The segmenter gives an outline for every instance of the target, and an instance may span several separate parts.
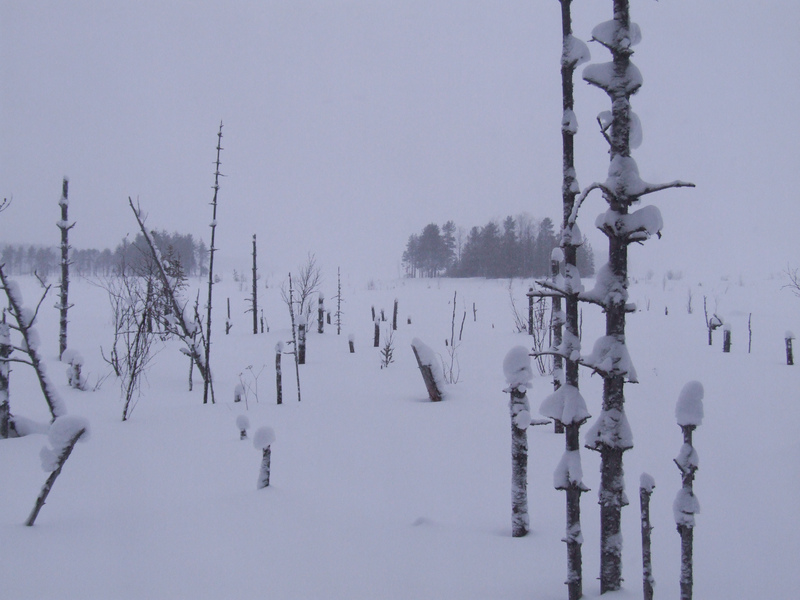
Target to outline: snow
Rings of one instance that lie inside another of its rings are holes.
[[[787,330],[784,335],[784,339],[787,340],[791,340],[796,339],[795,336],[792,331],[788,330]]]
[[[633,157],[616,154],[609,163],[608,177],[604,185],[607,189],[612,190],[618,198],[630,201],[634,201],[646,192],[650,186],[640,178],[639,173],[638,165]]]
[[[600,43],[609,48],[616,48],[623,49],[630,48],[641,42],[642,37],[640,27],[635,23],[630,23],[630,28],[626,30],[616,20],[610,20],[601,23],[594,27],[591,34],[592,39]]]
[[[590,417],[585,401],[579,390],[573,385],[564,384],[557,390],[542,401],[539,411],[540,414],[546,417],[557,420],[566,425],[574,423],[581,423]]]
[[[583,475],[580,452],[576,450],[574,451],[565,451],[559,463],[554,472],[554,476],[553,480],[555,489],[566,489],[572,485],[581,485],[583,480]]]
[[[578,66],[587,62],[591,59],[590,51],[587,45],[581,40],[572,35],[569,35],[564,37],[561,61],[562,66]]]
[[[591,354],[582,358],[582,363],[603,373],[623,375],[632,383],[638,382],[638,377],[625,343],[614,336],[602,336],[596,340]]]
[[[618,94],[629,95],[634,93],[643,85],[643,80],[640,70],[630,61],[624,73],[618,75],[613,62],[606,63],[601,63],[591,64],[585,67],[582,75],[584,80],[602,89],[610,94]]]
[[[688,490],[681,488],[677,493],[673,505],[673,514],[676,525],[682,526],[695,527],[695,522],[694,514],[700,514],[700,505],[698,499],[693,493],[689,493]]]
[[[275,441],[276,437],[273,428],[266,426],[262,426],[256,430],[253,436],[253,444],[256,449],[263,450],[271,446]]]
[[[236,425],[239,430],[245,430],[249,429],[250,425],[249,419],[247,415],[242,414],[236,417]]]
[[[377,349],[366,347],[350,355],[344,333],[309,334],[309,363],[301,367],[303,402],[294,402],[295,380],[284,373],[284,404],[277,406],[271,371],[273,345],[291,337],[288,313],[277,289],[269,288],[261,300],[271,332],[254,336],[248,329],[247,295],[224,274],[216,293],[231,297],[236,328],[224,336],[225,302],[215,304],[211,365],[215,365],[217,404],[204,405],[196,371],[194,392],[187,392],[188,360],[174,349],[183,344],[168,339],[148,376],[139,404],[130,421],[120,422],[120,402],[113,376],[96,392],[74,391],[59,377],[53,383],[70,412],[90,419],[93,439],[75,450],[33,529],[22,526],[44,481],[39,460],[50,416],[31,368],[18,364],[12,372],[10,402],[17,426],[26,429],[26,437],[0,441],[0,525],[3,597],[25,599],[245,598],[268,594],[277,598],[409,599],[565,598],[564,493],[553,489],[554,471],[564,455],[564,438],[548,426],[528,429],[531,536],[514,540],[510,535],[509,415],[500,363],[510,347],[529,344],[527,335],[515,333],[508,303],[508,280],[382,280],[373,289],[346,283],[346,327],[362,340],[371,339],[370,305],[387,306],[396,297],[415,317],[413,325],[398,323],[396,363],[381,372]],[[780,280],[756,280],[743,284],[704,279],[702,288],[737,329],[744,330],[749,312],[759,325],[750,355],[744,343],[727,354],[708,346],[703,311],[685,312],[687,280],[665,282],[657,270],[652,282],[631,279],[630,300],[671,309],[631,313],[625,333],[641,384],[626,386],[625,414],[637,445],[624,453],[624,469],[637,479],[645,470],[659,482],[651,499],[653,560],[660,596],[679,598],[679,543],[671,504],[682,482],[673,461],[683,440],[674,419],[675,402],[685,381],[698,379],[723,402],[709,403],[702,431],[703,471],[693,484],[704,510],[695,532],[695,597],[710,600],[794,596],[800,585],[794,562],[800,551],[800,525],[795,506],[800,489],[796,369],[786,367],[782,335],[797,317],[797,299],[780,290]],[[446,403],[421,402],[421,378],[408,344],[415,336],[440,342],[449,336],[453,291],[469,305],[478,303],[477,322],[469,314],[459,352],[463,380],[449,387]],[[599,512],[595,497],[582,495],[584,598],[641,598],[640,514],[636,501],[622,510],[624,590],[599,595]],[[70,344],[81,349],[91,381],[108,370],[98,351],[111,341],[106,295],[83,280],[71,283]],[[243,412],[256,427],[267,423],[282,435],[273,455],[270,487],[258,493],[252,484],[262,455],[240,441],[232,425]],[[259,399],[246,410],[228,397],[245,366],[269,364],[259,382]],[[581,447],[596,439],[589,428],[601,413],[602,379],[582,368],[579,390],[594,418],[581,429]],[[43,361],[61,373],[57,353],[58,312],[44,306],[39,316]],[[602,315],[597,307],[584,307],[583,340],[587,346],[605,331]],[[583,483],[599,490],[599,455],[582,451]],[[549,376],[527,392],[535,409],[551,392]],[[742,418],[753,412],[753,398],[765,399],[765,409],[783,419]],[[28,276],[20,279],[26,297],[35,298],[40,284]],[[531,282],[514,279],[515,292],[524,294]]]
[[[433,349],[420,340],[416,336],[411,343],[412,347],[416,349],[420,361],[423,366],[429,366],[431,370],[434,379],[440,392],[444,393],[446,383],[442,366],[441,361]]]
[[[509,350],[504,359],[503,364],[503,372],[510,389],[517,389],[524,393],[533,380],[533,372],[531,364],[530,350],[523,346],[516,346]]]
[[[561,126],[563,132],[569,133],[573,135],[577,134],[578,130],[578,123],[577,118],[574,111],[568,109],[564,111],[562,118]]]
[[[615,275],[611,269],[610,265],[606,263],[597,270],[594,287],[591,291],[582,293],[579,298],[592,302],[598,303],[604,306],[611,304],[621,304],[626,303],[629,297],[625,281]]]
[[[645,472],[643,472],[640,477],[640,489],[642,489],[649,493],[652,493],[656,486],[653,476]]]
[[[681,391],[676,405],[675,414],[676,419],[679,426],[699,426],[702,422],[704,415],[703,403],[704,391],[703,385],[698,381],[690,381],[684,385]]]
[[[591,448],[597,448],[604,446],[615,448],[628,449],[633,447],[633,436],[626,414],[616,409],[612,409],[607,411],[602,411],[600,415],[586,434],[586,445]]]
[[[284,350],[284,342],[282,341],[278,341],[275,345],[275,350],[276,354],[282,354]]]
[[[67,348],[62,355],[61,359],[63,363],[64,362],[74,366],[82,366],[84,363],[84,359],[80,352],[71,348]]]
[[[90,434],[89,421],[84,418],[76,416],[65,415],[57,418],[50,426],[47,435],[50,447],[44,446],[40,452],[40,456],[42,468],[47,472],[55,470],[58,460],[63,452],[76,435],[82,430],[84,430],[78,441],[83,442],[88,441]]]
[[[551,252],[551,261],[560,263],[564,261],[564,255],[563,250],[559,247],[555,247]]]
[[[610,209],[598,216],[595,222],[597,228],[610,234],[628,238],[633,241],[643,241],[654,235],[659,235],[663,227],[663,219],[660,211],[655,205],[648,205],[627,214],[622,214],[617,211]]]
[[[679,467],[686,472],[696,470],[699,465],[699,457],[696,449],[692,446],[685,443],[682,446],[678,456],[675,460]]]

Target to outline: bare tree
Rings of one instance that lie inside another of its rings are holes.
[[[18,332],[22,339],[22,344],[11,348],[27,355],[29,359],[7,358],[3,362],[17,362],[30,365],[34,369],[42,392],[51,414],[53,421],[67,413],[62,401],[46,375],[43,363],[38,350],[40,338],[34,326],[37,318],[39,310],[51,286],[47,286],[33,312],[24,306],[21,293],[17,284],[6,277],[2,265],[0,265],[0,284],[8,299],[8,310],[16,324],[9,324],[10,329]]]
[[[220,166],[220,160],[222,132],[223,125],[221,120],[218,133],[218,143],[216,147],[215,178],[213,187],[214,191],[212,203],[211,240],[209,255],[209,271],[206,324],[204,350],[205,354],[203,363],[205,371],[200,370],[203,375],[204,389],[203,404],[208,402],[210,392],[211,403],[214,403],[214,394],[210,371],[211,322],[212,308],[212,295],[214,279],[214,259],[216,250],[215,243],[215,232],[217,221],[217,199],[219,190]]]
[[[170,308],[170,314],[165,325],[169,333],[176,335],[186,346],[181,350],[192,359],[192,363],[197,366],[206,388],[210,388],[213,404],[213,384],[211,380],[211,372],[207,365],[206,359],[209,355],[207,347],[208,339],[204,334],[199,313],[199,302],[195,302],[194,315],[190,320],[185,313],[187,303],[179,298],[178,290],[171,285],[160,253],[150,233],[145,226],[144,218],[140,208],[134,206],[132,201],[129,197],[129,203],[145,240],[147,249],[151,256],[154,273],[165,292],[165,300]]]
[[[305,316],[302,322],[309,323],[312,310],[312,297],[318,293],[322,282],[322,276],[321,269],[318,264],[315,254],[308,253],[306,262],[299,267],[298,274],[294,279],[293,294],[293,301],[295,305],[295,313],[298,317]],[[288,302],[289,298],[285,284],[281,286],[281,294],[284,301]]]
[[[256,234],[253,234],[252,245],[252,287],[250,303],[251,305],[247,312],[252,312],[253,318],[253,333],[258,334],[258,313],[257,284],[258,279],[257,266],[257,251]]]
[[[61,232],[61,267],[60,300],[57,306],[60,312],[59,355],[60,359],[67,348],[67,335],[68,311],[71,306],[68,301],[69,275],[69,267],[71,263],[69,256],[69,252],[70,248],[68,238],[68,233],[76,224],[68,221],[68,180],[65,176],[62,183],[62,195],[59,201],[61,212],[61,218],[57,225]]]
[[[13,350],[11,345],[10,330],[9,326],[5,321],[5,312],[1,323],[0,321],[0,439],[8,439],[10,431],[10,419],[9,382],[10,370],[9,359]]]
[[[630,152],[641,142],[641,130],[638,118],[631,109],[630,97],[642,86],[641,73],[631,60],[634,45],[642,39],[639,27],[630,21],[629,0],[613,0],[613,19],[594,27],[591,38],[612,53],[612,62],[589,65],[583,72],[583,80],[603,90],[610,98],[611,110],[598,116],[601,133],[609,146],[610,164],[608,177],[605,182],[592,184],[575,199],[564,230],[573,234],[579,208],[592,190],[600,189],[608,206],[606,213],[596,220],[596,224],[609,240],[609,263],[598,272],[595,290],[582,297],[601,305],[605,311],[606,335],[598,340],[591,355],[583,361],[604,378],[602,413],[587,435],[587,446],[601,454],[601,480],[599,494],[601,510],[601,593],[620,589],[622,576],[621,508],[627,503],[624,491],[623,453],[633,446],[632,435],[624,410],[624,384],[638,381],[626,345],[626,313],[634,308],[628,302],[628,246],[659,235],[664,224],[656,206],[645,206],[631,213],[630,208],[644,196],[664,189],[694,185],[679,181],[662,184],[650,184],[640,179],[637,165]]]

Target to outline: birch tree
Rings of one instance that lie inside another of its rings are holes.
[[[65,176],[62,182],[62,193],[59,203],[62,218],[56,223],[61,233],[61,267],[60,300],[56,306],[60,312],[59,349],[59,358],[61,358],[67,348],[67,333],[68,311],[71,306],[68,301],[69,277],[69,268],[70,264],[69,253],[70,248],[68,238],[69,230],[75,226],[74,222],[70,223],[68,219],[68,180]]]

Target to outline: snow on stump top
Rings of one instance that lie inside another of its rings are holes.
[[[704,396],[704,390],[702,384],[698,381],[691,381],[686,384],[681,391],[676,406],[675,414],[678,425],[682,427],[689,426],[699,426],[702,422],[704,414],[702,401]]]
[[[276,438],[274,431],[271,427],[266,426],[262,426],[254,432],[253,441],[254,447],[259,450],[265,450],[270,447]]]
[[[411,345],[428,392],[431,402],[441,401],[443,397],[444,381],[444,375],[440,364],[434,351],[418,338],[413,338]]]
[[[516,346],[510,350],[505,357],[503,363],[504,374],[509,387],[507,391],[516,389],[522,393],[526,392],[527,388],[531,383],[533,379],[533,373],[529,351],[525,346]]]

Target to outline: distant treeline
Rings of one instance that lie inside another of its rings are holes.
[[[426,225],[420,234],[413,234],[409,237],[402,261],[407,277],[434,277],[438,276],[503,278],[520,277],[547,277],[550,273],[551,251],[560,244],[552,220],[547,217],[539,221],[526,214],[517,217],[507,216],[500,226],[496,221],[491,221],[482,227],[472,227],[466,235],[464,229],[456,226],[453,221],[446,222],[441,228],[433,223]],[[592,277],[595,272],[594,255],[590,244],[584,235],[584,244],[579,247],[577,261],[580,274],[585,277]]]
[[[74,276],[111,276],[123,273],[134,274],[143,272],[146,268],[148,253],[143,235],[139,232],[132,242],[126,237],[113,249],[70,249],[70,273]],[[55,247],[48,247],[20,244],[5,244],[0,251],[0,263],[4,265],[8,274],[25,275],[37,273],[42,277],[48,277],[60,272],[60,250]],[[178,260],[185,274],[189,276],[207,274],[207,248],[203,240],[195,240],[191,234],[170,233],[163,231],[153,231],[153,238],[163,256]]]

